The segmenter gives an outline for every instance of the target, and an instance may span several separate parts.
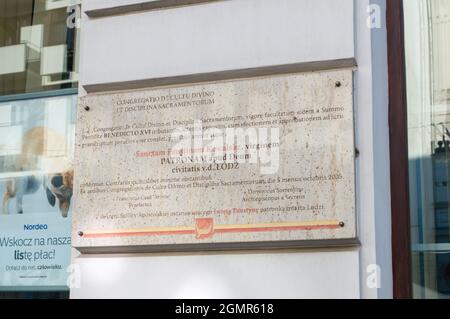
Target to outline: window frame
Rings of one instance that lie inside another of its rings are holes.
[[[388,48],[389,103],[389,121],[391,200],[391,219],[392,235],[391,239],[392,249],[393,283],[393,295],[395,299],[409,299],[413,298],[412,287],[412,262],[411,245],[409,187],[408,143],[407,124],[407,97],[405,47],[403,0],[387,0],[386,5],[387,40]]]

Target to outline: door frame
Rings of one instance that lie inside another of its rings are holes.
[[[390,151],[391,209],[392,239],[393,295],[395,299],[412,299],[412,272],[410,218],[409,185],[409,172],[408,151],[406,78],[405,67],[405,54],[403,0],[386,0],[386,13],[388,56],[389,96],[389,129]]]

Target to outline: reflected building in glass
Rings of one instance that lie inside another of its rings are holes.
[[[79,38],[77,34],[77,17],[80,13],[80,0],[2,0],[0,6],[0,95],[7,95],[54,90],[65,88],[76,88],[78,80],[78,58]]]
[[[449,234],[450,228],[449,207],[450,181],[449,177],[450,141],[450,37],[450,2],[443,0],[432,0],[428,1],[404,1],[405,15],[407,93],[408,103],[408,129],[410,168],[410,193],[414,288],[415,298],[443,298],[450,297],[450,243]]]

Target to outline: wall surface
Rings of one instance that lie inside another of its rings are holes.
[[[342,251],[342,252],[307,252],[252,253],[248,252],[228,254],[208,254],[116,256],[81,257],[77,259],[81,270],[81,288],[72,290],[71,298],[272,298],[359,298],[358,257],[357,252]]]
[[[92,19],[83,14],[81,28],[82,45],[80,94],[84,95],[83,85],[99,84],[294,63],[349,58],[356,58],[359,65],[355,80],[355,102],[356,142],[361,154],[357,164],[357,206],[362,246],[357,249],[350,249],[311,251],[307,250],[223,253],[138,255],[73,255],[74,262],[80,266],[81,286],[71,290],[71,298],[169,298],[173,297],[260,298],[366,298],[391,297],[390,249],[386,242],[391,222],[383,216],[379,222],[375,215],[389,216],[389,172],[378,175],[374,172],[376,159],[388,157],[388,142],[383,135],[375,141],[374,135],[375,127],[387,125],[387,112],[383,101],[374,99],[373,92],[384,95],[386,79],[382,76],[386,61],[373,59],[375,47],[383,43],[383,39],[372,39],[373,31],[366,26],[370,0],[271,0],[229,0],[196,5]],[[129,0],[83,0],[84,10],[141,2]],[[367,286],[368,270],[373,264],[380,264],[380,289]],[[380,70],[381,76],[373,77],[373,68]],[[382,27],[378,32],[382,36],[386,30]],[[374,117],[376,106],[379,110]]]
[[[82,24],[82,64],[81,69],[82,85],[108,82],[115,82],[237,69],[312,61],[318,61],[354,57],[353,34],[353,8],[352,1],[346,0],[323,1],[305,0],[231,0],[160,10],[130,14],[98,19],[83,19]]]

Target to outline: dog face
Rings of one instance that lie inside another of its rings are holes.
[[[58,200],[60,210],[63,217],[67,217],[70,208],[70,204],[73,193],[73,170],[69,170],[62,173],[50,174],[47,175],[44,182],[44,186],[46,191],[48,201],[50,205],[55,206]]]

